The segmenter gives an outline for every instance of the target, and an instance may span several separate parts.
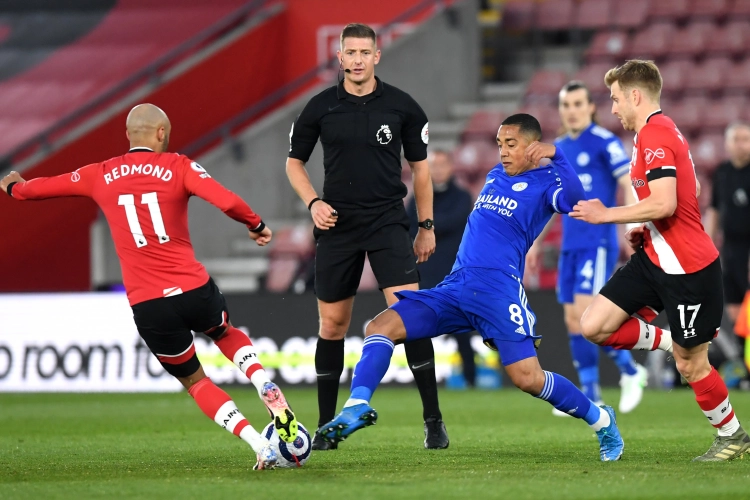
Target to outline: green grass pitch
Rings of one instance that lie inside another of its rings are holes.
[[[618,463],[600,463],[597,440],[586,425],[570,418],[553,417],[549,405],[512,389],[495,392],[441,392],[441,402],[451,441],[449,450],[427,451],[422,446],[421,408],[416,389],[379,389],[373,402],[380,415],[378,425],[356,433],[336,451],[314,453],[305,468],[253,472],[254,455],[245,444],[207,419],[186,394],[0,394],[0,498],[199,498],[213,500],[225,498],[336,499],[402,498],[607,499],[657,498],[662,499],[750,498],[750,457],[730,463],[695,464],[689,461],[712,443],[712,430],[694,402],[692,390],[648,391],[639,409],[618,419],[626,444],[624,458]],[[285,393],[302,423],[313,429],[317,415],[315,392],[309,389],[287,389]],[[237,404],[258,430],[269,420],[254,392],[239,389],[230,391]],[[750,418],[750,394],[734,392],[731,397],[739,418]],[[619,392],[607,389],[604,398],[615,403]]]

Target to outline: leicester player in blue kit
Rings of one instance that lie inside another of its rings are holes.
[[[526,252],[554,213],[568,213],[579,200],[585,199],[584,189],[576,173],[559,149],[550,144],[539,143],[542,128],[532,115],[518,114],[504,120],[496,136],[502,164],[492,169],[470,215],[452,272],[434,289],[398,292],[400,300],[368,324],[361,359],[355,368],[350,396],[341,413],[320,428],[321,436],[333,442],[344,440],[356,430],[375,423],[378,414],[369,404],[373,393],[388,369],[395,344],[445,334],[459,334],[477,330],[488,346],[497,350],[507,373],[515,385],[525,392],[548,402],[558,409],[584,421],[595,431],[600,443],[600,456],[603,461],[619,460],[625,446],[616,424],[614,410],[608,406],[597,406],[570,381],[559,374],[543,371],[535,354],[541,338],[535,334],[535,319],[522,285]],[[539,167],[541,158],[551,158],[551,165]]]
[[[621,396],[618,409],[622,413],[629,413],[640,403],[647,380],[647,370],[635,362],[630,352],[595,345],[581,335],[580,322],[583,313],[615,269],[619,254],[617,230],[614,224],[594,225],[562,215],[562,243],[559,261],[557,290],[558,300],[563,306],[571,353],[581,389],[591,400],[600,404],[602,399],[599,384],[599,349],[603,350],[616,364],[620,372]],[[634,202],[630,184],[629,169],[630,159],[618,137],[594,122],[595,107],[588,89],[582,81],[571,81],[563,87],[559,95],[559,113],[566,133],[554,142],[572,163],[589,199],[598,198],[608,207],[616,205],[616,194],[618,185],[623,189],[626,205]],[[530,250],[526,258],[527,268],[530,272],[536,268],[541,252],[541,242],[552,224],[550,222]],[[568,415],[553,409],[553,415],[564,416]]]

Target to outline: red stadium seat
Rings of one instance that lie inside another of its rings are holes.
[[[596,119],[597,123],[606,129],[618,134],[623,131],[622,124],[617,116],[611,113],[611,101],[604,101],[597,107]]]
[[[630,0],[626,1],[615,1],[614,8],[613,25],[619,28],[629,29],[642,27],[646,22],[651,3],[651,0]]]
[[[595,35],[589,47],[585,52],[585,56],[588,61],[605,60],[609,61],[615,59],[620,60],[624,56],[628,41],[628,35],[623,31],[615,31],[613,32],[600,32]]]
[[[528,105],[523,107],[519,112],[527,113],[535,117],[540,123],[545,138],[560,136],[561,130],[561,124],[558,110],[557,109],[557,103],[554,105]]]
[[[709,101],[704,97],[697,96],[686,98],[665,110],[665,113],[672,119],[683,134],[690,135],[694,132],[698,131],[701,127],[704,114],[704,109],[708,107]]]
[[[724,85],[725,93],[731,94],[742,93],[746,93],[750,88],[750,56],[730,69],[725,80]]]
[[[657,0],[652,2],[649,17],[655,19],[660,19],[664,18],[676,20],[682,20],[688,17],[690,13],[690,0]]]
[[[702,124],[702,132],[712,131],[723,132],[726,127],[731,123],[742,119],[744,112],[748,105],[748,99],[744,96],[731,96],[716,101],[712,101],[705,109]]]
[[[685,90],[690,93],[711,92],[717,92],[723,88],[726,78],[732,67],[732,62],[726,58],[715,58],[706,60],[697,66],[690,73],[685,82]]]
[[[556,104],[558,94],[562,87],[568,80],[568,76],[564,71],[548,70],[542,70],[536,72],[532,77],[527,87],[525,99],[526,103],[537,103]]]
[[[499,113],[485,110],[479,110],[471,116],[462,134],[463,141],[476,140],[480,140],[492,143],[495,141],[497,131],[503,118]]]
[[[691,155],[695,164],[697,171],[701,173],[710,174],[725,157],[724,140],[723,134],[719,133],[706,134],[701,136],[690,144]],[[706,186],[702,186],[703,193]]]
[[[574,4],[573,0],[547,0],[538,4],[536,16],[536,27],[543,30],[565,30],[573,27]]]
[[[363,291],[373,291],[378,290],[379,286],[378,285],[377,279],[375,276],[368,258],[366,258],[361,278],[359,285],[358,290]]]
[[[745,53],[750,45],[750,21],[746,20],[741,20],[737,21],[731,21],[725,26],[717,30],[708,40],[705,50],[709,53],[714,53],[729,54],[736,56]]]
[[[605,62],[596,63],[590,64],[581,69],[574,75],[573,79],[583,81],[588,87],[595,102],[609,97],[609,91],[604,82],[604,77],[608,70],[614,66],[611,63]]]
[[[694,19],[704,19],[719,20],[724,19],[727,15],[730,7],[729,0],[692,0],[690,8],[690,16]]]
[[[695,66],[691,61],[683,60],[674,60],[660,66],[660,70],[663,80],[663,86],[662,95],[668,96],[673,96],[682,92],[686,80],[693,70]]]
[[[315,249],[315,242],[312,236],[312,229],[306,225],[298,225],[296,226],[289,226],[281,228],[275,232],[271,252],[271,257],[284,256],[305,257],[314,253]]]
[[[502,12],[502,26],[504,30],[513,31],[527,31],[532,28],[534,20],[534,11],[535,3],[527,0],[510,0],[504,4]]]
[[[612,0],[580,0],[578,4],[578,8],[576,16],[577,20],[576,27],[583,29],[599,29],[608,27],[611,23],[612,5]]]
[[[678,57],[680,56],[693,57],[703,53],[710,38],[716,35],[717,27],[713,22],[707,21],[700,21],[688,25],[676,33],[670,44],[668,51],[669,57]]]
[[[655,59],[664,56],[670,48],[670,44],[677,30],[674,24],[667,22],[660,22],[651,25],[645,29],[637,33],[632,40],[628,52],[631,58],[642,58]]]
[[[740,18],[750,18],[750,3],[746,0],[734,0],[729,10],[728,14],[728,18],[734,20]]]
[[[297,257],[289,256],[282,256],[277,258],[272,258],[269,263],[268,272],[266,276],[266,289],[270,291],[280,293],[288,291],[300,267],[300,261]]]
[[[454,169],[456,176],[470,184],[476,182],[482,171],[487,171],[499,162],[499,158],[498,147],[487,141],[470,141],[459,146],[454,152]]]

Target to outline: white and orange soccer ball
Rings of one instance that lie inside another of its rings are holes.
[[[312,440],[310,435],[306,428],[300,423],[298,425],[298,433],[297,437],[293,443],[287,443],[282,441],[271,422],[262,430],[261,435],[267,439],[279,458],[276,467],[281,468],[292,468],[301,467],[310,458]]]

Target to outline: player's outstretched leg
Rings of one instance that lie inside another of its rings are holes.
[[[362,428],[375,424],[377,420],[377,413],[369,404],[375,390],[386,373],[388,369],[393,352],[395,342],[403,341],[406,337],[406,331],[400,315],[391,309],[387,309],[368,324],[362,351],[362,357],[355,367],[351,387],[351,393],[342,410],[333,420],[321,426],[320,431],[322,437],[328,441],[335,442],[343,441],[354,432]]]
[[[574,384],[564,377],[558,374],[541,370],[537,357],[532,356],[504,366],[506,371],[515,385],[525,392],[548,402],[557,409],[572,416],[583,420],[596,432],[600,445],[600,457],[602,461],[612,461],[619,460],[624,450],[624,442],[617,427],[614,410],[608,406],[598,406],[588,398]],[[505,342],[505,344],[521,344],[518,342]],[[532,338],[523,342],[533,342]],[[499,346],[503,357],[503,348]],[[506,355],[509,361],[511,356]]]
[[[205,333],[215,341],[215,343],[226,357],[234,363],[250,380],[256,388],[261,399],[267,408],[279,436],[283,441],[291,443],[296,439],[298,431],[298,422],[279,387],[271,381],[258,359],[257,352],[247,335],[243,332],[227,323],[225,318],[226,325]]]
[[[179,380],[188,388],[188,392],[194,399],[204,414],[215,421],[218,425],[237,436],[249,444],[257,455],[257,462],[254,469],[267,469],[276,467],[277,455],[270,445],[267,439],[263,438],[249,423],[226,392],[218,387],[204,374],[201,367],[199,374]],[[191,381],[203,376],[196,383]]]

